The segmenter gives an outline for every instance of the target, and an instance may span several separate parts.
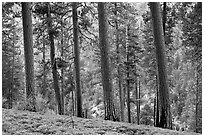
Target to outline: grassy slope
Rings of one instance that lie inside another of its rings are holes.
[[[149,135],[157,134],[164,135],[180,135],[184,134],[188,135],[197,134],[195,133],[185,132],[181,132],[165,129],[158,128],[144,125],[138,125],[126,123],[118,122],[107,121],[99,119],[85,119],[81,118],[64,116],[56,115],[42,115],[38,113],[23,111],[14,110],[2,109],[2,134],[7,135],[13,134],[18,135],[35,135],[52,134],[56,134],[60,135],[67,134],[90,135],[90,134],[95,135],[99,134],[104,135],[102,134],[111,135],[132,135],[136,134],[140,135],[144,134]]]

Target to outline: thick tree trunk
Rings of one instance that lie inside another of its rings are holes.
[[[47,3],[48,10],[47,17],[48,23],[47,21],[48,25],[48,31],[50,43],[50,55],[51,61],[52,73],[54,82],[54,86],[55,94],[58,110],[58,114],[63,115],[61,100],[60,94],[60,90],[58,82],[59,77],[58,79],[57,69],[55,57],[55,52],[54,39],[53,32],[54,30],[52,28],[52,20],[50,10],[50,5],[51,4]]]
[[[166,39],[165,41],[166,37],[165,39],[166,35],[165,33],[166,27],[167,13],[167,9],[166,11],[167,7],[167,2],[163,2],[163,19],[162,17],[163,21],[163,30],[165,43],[166,46]],[[170,103],[169,105],[169,109],[168,107],[169,111],[169,129],[172,129],[172,118],[170,108]]]
[[[123,99],[124,97],[122,89],[122,78],[121,74],[122,75],[121,71],[120,66],[119,64],[121,63],[120,58],[119,42],[119,32],[117,18],[115,21],[116,37],[116,45],[117,59],[117,63],[118,67],[117,65],[118,80],[119,95],[120,101],[120,111],[121,121],[124,121],[124,101]],[[115,16],[117,16],[117,3],[115,3]]]
[[[77,117],[83,117],[82,114],[82,102],[80,82],[80,67],[79,60],[80,62],[79,56],[79,52],[80,52],[79,48],[78,39],[78,27],[77,10],[77,4],[78,3],[74,2],[72,4],[73,23],[73,36],[74,40],[73,38],[74,44],[74,56],[75,72],[75,82],[76,90],[77,106]]]
[[[26,93],[27,105],[27,109],[31,111],[36,111],[36,101],[34,77],[34,65],[33,48],[33,41],[32,24],[31,8],[30,5],[32,5],[28,2],[22,2],[22,11],[23,27],[24,45],[24,49],[25,63],[26,81]]]
[[[115,121],[116,119],[114,105],[113,96],[112,85],[110,67],[109,63],[108,48],[108,41],[107,22],[105,9],[105,5],[103,2],[99,2],[98,5],[98,9],[99,27],[99,42],[101,58],[101,65],[102,81],[104,96],[105,117],[106,120],[113,120]]]
[[[154,41],[154,42],[156,49],[156,53],[159,76],[159,98],[161,106],[161,114],[160,123],[160,127],[167,128],[169,128],[170,125],[169,124],[170,117],[169,116],[169,94],[167,80],[166,66],[165,51],[165,44],[164,37],[161,14],[160,9],[160,3],[158,2],[150,2],[150,7],[152,15],[153,23]]]

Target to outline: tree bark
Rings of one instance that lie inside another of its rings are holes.
[[[138,84],[140,84],[136,82],[138,82],[138,78],[136,76],[135,81],[135,91],[136,101],[137,115],[137,123],[139,126],[139,118],[140,120],[139,113],[139,93]]]
[[[24,45],[24,49],[25,63],[26,81],[26,90],[27,108],[28,110],[36,112],[36,98],[35,91],[34,74],[34,65],[33,48],[33,41],[32,24],[32,19],[30,5],[32,5],[28,2],[22,2],[22,11],[23,27]]]
[[[200,93],[199,88],[199,73],[198,69],[199,71],[198,63],[197,61],[196,66],[197,64],[196,68],[196,72],[195,70],[196,74],[196,85],[195,83],[196,87],[196,92],[195,107],[196,107],[195,110],[195,123],[196,121],[195,126],[195,132],[198,133],[199,133],[199,125],[200,127],[199,122],[199,100],[200,102],[199,97],[199,91]]]
[[[126,33],[127,33],[126,36],[126,55],[127,67],[126,65],[127,69],[126,71],[127,71],[126,75],[127,73],[127,80],[126,78],[127,84],[127,108],[128,118],[128,122],[131,123],[131,118],[130,103],[130,76],[129,71],[130,71],[129,67],[130,67],[128,63],[130,61],[129,58],[130,49],[129,42],[129,26],[127,26]]]
[[[61,70],[61,96],[62,110],[64,114],[64,109],[65,111],[64,106],[64,67],[62,67]],[[64,38],[63,31],[63,22],[61,22],[61,34],[62,32],[61,41],[61,59],[63,59],[64,53],[64,41],[63,36]]]
[[[80,82],[80,67],[79,60],[80,62],[79,55],[80,54],[78,39],[78,26],[77,9],[77,4],[78,3],[74,2],[72,4],[73,23],[73,33],[74,49],[74,56],[75,72],[75,77],[76,89],[77,105],[77,117],[83,117],[82,114],[82,102]]]
[[[156,128],[156,95],[155,93],[154,104],[154,125]]]
[[[137,98],[137,123],[139,126],[140,122],[140,80],[138,81],[138,85]]]
[[[167,80],[166,66],[165,61],[166,63],[165,54],[165,45],[163,29],[162,22],[161,14],[160,9],[160,3],[158,2],[150,2],[150,7],[152,15],[153,24],[154,40],[154,44],[156,48],[156,54],[159,76],[159,98],[161,106],[161,114],[160,123],[160,127],[164,128],[168,128],[170,127],[169,122],[170,119],[169,114],[169,94]]]
[[[162,17],[163,21],[163,26],[164,40],[165,42],[164,42],[166,46],[166,38],[165,39],[166,35],[165,33],[166,27],[167,13],[167,9],[166,11],[167,7],[167,2],[163,2],[163,19]],[[170,103],[169,105],[169,109],[168,107],[169,111],[169,129],[172,129],[172,118],[170,108]]]
[[[120,58],[119,42],[119,35],[118,22],[116,18],[115,22],[116,36],[116,44],[117,60],[117,65],[118,81],[119,96],[120,100],[120,111],[121,121],[124,121],[124,101],[123,99],[124,97],[122,89],[122,75],[121,71],[120,66],[119,64],[121,63]],[[117,3],[115,3],[115,16],[117,16]]]
[[[44,43],[45,39],[45,36],[43,32],[43,98],[45,98],[47,94],[46,89],[46,67],[45,58],[46,60],[45,55],[45,41]]]
[[[159,115],[160,117],[160,110],[159,97],[159,85],[158,80],[157,76],[158,78],[157,74],[155,79],[156,83],[156,125],[154,126],[159,127],[160,122],[159,118],[160,120]]]
[[[74,95],[74,91],[70,92],[72,93],[72,115],[75,116],[75,102]]]
[[[14,31],[13,33],[13,46],[12,44],[13,51],[12,64],[12,68],[11,72],[12,70],[11,75],[11,86],[9,92],[9,109],[12,109],[13,105],[13,100],[14,86],[14,74],[15,60],[15,40]]]
[[[99,27],[99,43],[101,58],[101,67],[102,79],[102,83],[104,95],[104,99],[105,115],[105,119],[107,120],[111,120],[115,121],[117,119],[115,115],[115,113],[113,97],[112,85],[110,67],[109,63],[108,46],[109,48],[108,43],[107,21],[106,16],[105,5],[103,2],[99,2],[98,5],[98,9]]]
[[[58,113],[59,115],[63,115],[61,100],[60,94],[60,90],[58,82],[59,80],[58,81],[59,77],[58,79],[57,69],[55,57],[55,53],[54,38],[53,31],[54,31],[52,27],[52,20],[50,10],[50,5],[51,4],[47,3],[48,11],[47,16],[48,30],[50,45],[50,54],[51,62],[52,72],[54,84],[55,95],[58,109]]]

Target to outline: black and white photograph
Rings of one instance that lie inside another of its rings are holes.
[[[1,2],[2,34],[1,58],[2,64],[2,105],[1,109],[2,117],[1,125],[2,125],[1,135],[202,135],[202,1],[180,2],[117,1],[95,1],[51,1],[41,2],[37,1],[11,2]]]

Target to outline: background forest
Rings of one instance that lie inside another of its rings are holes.
[[[158,62],[156,48],[154,44],[154,36],[152,18],[152,14],[154,5],[147,3],[102,3],[89,2],[69,3],[61,2],[39,3],[18,3],[2,2],[2,107],[9,109],[14,108],[20,110],[27,110],[50,114],[56,114],[82,117],[87,118],[101,118],[116,121],[122,121],[132,123],[149,125],[179,130],[184,130],[202,133],[202,2],[164,2],[160,3],[161,13],[161,17],[165,43],[164,53],[166,69],[165,73],[168,86],[167,96],[163,97],[167,104],[168,114],[166,118],[167,126],[161,124],[163,119],[162,103],[161,79],[159,83]],[[28,74],[29,70],[35,70]]]

